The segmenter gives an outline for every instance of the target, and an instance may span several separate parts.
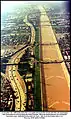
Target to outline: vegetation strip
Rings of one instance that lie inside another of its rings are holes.
[[[41,111],[42,107],[41,106],[41,93],[40,80],[40,64],[38,63],[37,65],[35,62],[35,68],[34,81],[34,110],[37,111]],[[35,43],[38,43],[39,41],[39,28],[37,27],[35,31]],[[35,48],[35,56],[36,60],[40,61],[39,60],[39,47],[38,44]]]

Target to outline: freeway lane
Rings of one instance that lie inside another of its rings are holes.
[[[8,65],[6,69],[6,76],[8,76],[8,78],[11,82],[12,87],[15,92],[15,97],[16,95],[17,99],[15,99],[15,111],[22,111],[26,110],[25,105],[26,107],[26,99],[27,101],[26,97],[27,98],[26,94],[25,94],[27,90],[26,87],[25,83],[17,70],[18,70],[18,65]],[[22,48],[14,53],[8,63],[11,64],[18,64],[20,62],[20,58],[22,57],[25,52],[26,49],[30,47],[30,48],[32,47],[25,44]],[[23,22],[27,22],[26,24],[31,27],[31,43],[33,44],[34,43],[35,35],[35,31],[32,25],[29,23],[28,22],[27,19]]]
[[[69,74],[66,67],[64,61],[63,63],[53,64],[41,64],[41,78],[42,86],[41,84],[42,92],[42,108],[43,106],[42,110],[55,111],[69,111],[70,109],[70,90],[69,92],[70,84],[70,79]],[[41,45],[42,44],[53,43],[57,43],[56,38],[51,25],[48,17],[46,14],[45,10],[40,5],[39,8],[41,13],[40,20],[40,43],[41,41],[40,47],[40,56],[41,60],[49,60],[47,59],[54,60],[63,60],[58,44],[54,45]],[[44,22],[45,21],[47,22]]]
[[[22,111],[26,110],[25,105],[26,107],[26,102],[25,104],[26,100],[26,96],[25,91],[26,93],[26,87],[24,82],[17,70],[18,70],[18,66],[16,65],[12,65],[14,66],[10,65],[10,66],[7,66],[6,71],[6,76],[8,76],[8,78],[11,82],[11,84],[15,92],[15,96],[19,97],[16,99],[15,100],[15,111]],[[30,46],[28,46],[25,48],[21,51],[20,51],[13,56],[12,57],[9,61],[9,63],[14,63],[12,64],[17,63],[18,64],[20,60],[20,59],[25,52],[24,53],[25,49],[26,49]]]
[[[33,44],[35,40],[35,30],[32,24],[28,22],[28,20],[27,15],[26,15],[24,20],[23,20],[27,25],[31,27],[31,44]]]

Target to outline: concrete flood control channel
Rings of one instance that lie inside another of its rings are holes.
[[[69,111],[70,109],[70,96],[69,92],[70,84],[70,78],[66,67],[64,62],[60,63],[48,64],[43,64],[42,67],[43,65],[43,70],[41,75],[42,81],[45,81],[42,83],[45,83],[45,87],[43,84],[42,87],[43,87],[42,89],[43,93],[42,91],[43,101],[42,99],[43,103],[43,110],[46,111]],[[56,43],[56,38],[53,32],[53,30],[49,20],[48,16],[46,15],[46,11],[45,13],[43,16],[42,13],[43,12],[45,11],[42,7],[39,7],[39,8],[41,12],[40,23],[41,43],[41,44],[52,42]],[[54,60],[54,59],[58,61],[59,60],[63,60],[58,44],[54,45],[54,46],[52,45],[47,47],[47,46],[42,45],[41,50],[41,60],[43,57],[43,60],[50,59]],[[42,27],[42,21],[41,23],[42,19],[44,21],[46,21],[44,20],[49,21],[48,23],[47,21],[47,25],[49,24],[50,26],[45,26],[45,22]],[[46,91],[43,90],[44,86]],[[45,92],[45,96],[44,94]],[[46,104],[45,102],[46,100]]]

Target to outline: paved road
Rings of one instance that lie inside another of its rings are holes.
[[[15,111],[23,111],[27,109],[25,109],[26,103],[26,93],[25,95],[26,91],[26,87],[24,82],[17,70],[18,70],[18,66],[16,65],[8,65],[6,69],[6,75],[11,82],[11,84],[13,88],[13,89],[15,92],[15,96],[16,96],[19,98],[15,99]],[[28,47],[24,48],[24,49],[20,51],[16,54],[13,56],[12,57],[9,61],[9,63],[14,63],[12,64],[17,63],[18,64],[20,60],[20,59],[25,52],[25,49]]]
[[[55,111],[69,111],[70,109],[70,90],[69,92],[70,84],[70,79],[69,74],[66,67],[64,62],[62,63],[55,64],[57,63],[49,64],[41,64],[41,77],[42,99],[42,108],[43,106],[42,110]],[[51,25],[48,17],[46,14],[45,10],[40,6],[39,5],[40,12],[41,10],[40,25],[40,40],[41,44],[53,43],[57,43],[56,38]],[[47,59],[56,60],[63,60],[58,44],[54,45],[40,45],[40,56],[41,60],[49,60]]]
[[[8,65],[6,69],[6,75],[11,82],[11,84],[13,88],[13,89],[15,92],[15,96],[17,96],[17,99],[15,99],[15,111],[22,111],[26,110],[25,105],[26,107],[26,99],[27,101],[26,97],[27,98],[25,93],[26,93],[27,90],[26,87],[25,83],[17,70],[18,70],[18,66],[16,65]],[[20,62],[20,58],[22,57],[25,52],[26,49],[32,46],[24,45],[24,47],[13,55],[11,58],[8,63],[12,64],[16,64],[14,63],[18,64]],[[27,25],[31,27],[31,43],[34,43],[35,37],[35,31],[33,27],[29,22],[28,24],[27,18],[26,16],[26,19],[23,21],[26,22]]]

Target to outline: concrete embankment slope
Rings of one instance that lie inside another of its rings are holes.
[[[61,63],[41,64],[41,80],[42,86],[41,84],[42,92],[42,110],[55,111],[69,111],[70,109],[70,79],[69,74],[66,67],[64,62]],[[51,24],[47,15],[44,8],[40,6],[39,7],[41,13],[40,20],[40,40],[41,44],[52,43],[57,43],[56,38],[53,31]],[[58,44],[54,45],[40,45],[40,56],[41,60],[49,60],[47,59],[54,61],[52,60],[56,60],[58,61],[63,60]]]

